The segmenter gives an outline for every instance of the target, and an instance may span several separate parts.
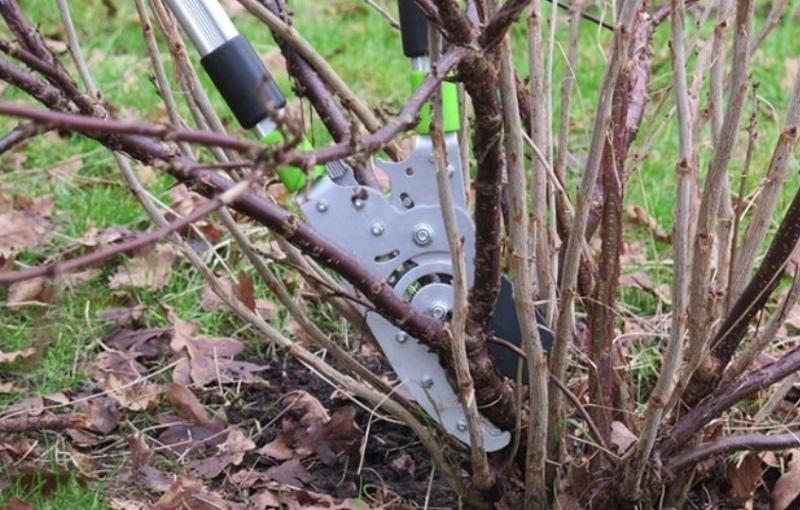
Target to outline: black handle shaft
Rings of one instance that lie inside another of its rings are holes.
[[[428,55],[428,20],[413,0],[398,0],[399,13],[403,50],[406,57],[413,58],[423,57]]]
[[[239,122],[246,129],[252,128],[269,116],[270,112],[282,108],[286,105],[286,100],[258,55],[245,37],[238,35],[212,51],[201,59],[201,63]]]

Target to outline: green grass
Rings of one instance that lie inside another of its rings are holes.
[[[146,322],[154,326],[167,324],[163,303],[175,309],[181,318],[200,321],[205,334],[251,336],[230,314],[204,312],[199,306],[203,280],[183,262],[177,262],[168,285],[160,292],[132,288],[122,299],[105,285],[120,259],[105,264],[102,278],[62,292],[59,305],[12,310],[2,306],[4,291],[0,290],[0,351],[11,351],[33,345],[39,350],[35,358],[2,366],[3,379],[10,378],[23,391],[10,395],[0,394],[0,409],[25,397],[69,389],[78,390],[88,376],[85,362],[91,360],[93,344],[110,328],[96,319],[96,311],[126,303],[147,304]],[[48,253],[25,254],[19,259],[28,264],[40,263],[91,227],[126,226],[136,230],[151,226],[146,215],[121,182],[110,154],[93,141],[74,135],[62,140],[44,136],[27,144],[23,163],[15,155],[0,156],[0,188],[6,193],[27,196],[53,195],[60,235]],[[387,116],[397,111],[409,92],[406,62],[401,53],[399,36],[380,16],[357,0],[322,2],[311,0],[292,0],[296,27],[330,62],[340,75],[371,105]],[[105,97],[118,108],[120,117],[153,120],[159,115],[159,102],[134,9],[131,2],[116,2],[119,11],[110,18],[100,0],[83,0],[73,13],[87,60]],[[800,54],[792,19],[779,25],[760,50],[754,64],[753,77],[760,84],[758,105],[748,104],[748,112],[757,111],[759,135],[747,188],[751,191],[765,171],[779,130],[788,94],[785,77],[789,63]],[[645,117],[640,136],[659,130],[654,146],[627,185],[627,203],[641,205],[669,232],[674,201],[677,138],[674,119],[663,116],[671,108],[671,100],[662,114],[654,118],[652,106]],[[580,157],[586,152],[604,66],[603,44],[607,48],[610,36],[587,22],[582,28],[569,150]],[[0,504],[13,494],[30,499],[41,509],[103,508],[102,485],[82,486],[72,481],[47,498],[19,486],[0,491]],[[644,229],[628,229],[631,240],[644,239],[651,264],[646,269],[656,283],[669,281],[668,246],[649,239]],[[669,28],[666,24],[658,29],[653,45],[655,53],[652,92],[663,90],[670,82],[668,51]],[[47,36],[58,36],[58,14],[51,0],[28,0],[23,7]],[[647,342],[635,354],[643,367],[635,387],[645,392],[658,369],[658,342]],[[276,51],[267,30],[249,15],[239,15],[235,21],[263,55]],[[634,289],[625,289],[621,299],[633,312],[652,313],[657,307],[655,298]],[[43,171],[68,158],[81,158],[83,165],[75,175],[55,180]],[[564,69],[563,48],[559,45],[555,50],[554,119],[559,115],[558,87]],[[525,69],[525,29],[523,21],[512,29],[519,69]],[[730,174],[736,178],[741,170],[746,134],[741,129]],[[155,196],[163,199],[173,180],[163,175],[147,186]],[[207,87],[226,124],[236,125],[218,95]],[[793,171],[779,207],[784,207],[800,181]],[[290,83],[283,69],[272,69],[284,91],[290,91]],[[6,86],[1,99],[23,100],[23,95]],[[329,139],[317,121],[312,130],[318,143]],[[567,43],[563,11],[560,15],[559,44]],[[234,270],[247,267],[240,257],[228,257]],[[702,171],[711,153],[705,145],[700,150]],[[579,176],[575,168],[568,173],[572,190]],[[5,131],[15,122],[0,117],[0,130]],[[285,327],[283,314],[274,323]],[[629,272],[643,269],[627,266]],[[260,297],[267,292],[259,286]]]

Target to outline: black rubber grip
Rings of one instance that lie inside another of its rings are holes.
[[[250,129],[269,116],[270,107],[273,111],[285,107],[286,100],[258,55],[245,37],[238,35],[201,59],[201,63],[239,122],[245,128]]]
[[[403,50],[406,57],[412,58],[428,56],[428,21],[424,14],[417,6],[413,0],[398,0],[399,12]]]

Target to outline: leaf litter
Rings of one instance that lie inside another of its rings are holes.
[[[79,395],[58,393],[28,399],[4,411],[32,416],[49,415],[54,405],[82,413],[86,419],[81,429],[68,429],[61,434],[72,461],[87,476],[99,476],[113,468],[117,475],[109,481],[109,506],[123,510],[140,509],[228,508],[248,510],[260,508],[366,510],[370,508],[393,508],[383,503],[398,496],[387,487],[401,486],[400,499],[414,500],[426,492],[431,466],[407,429],[378,419],[373,422],[364,461],[372,469],[356,473],[366,422],[374,417],[337,393],[293,359],[275,360],[266,365],[246,361],[245,343],[235,338],[203,336],[199,325],[182,319],[168,308],[170,326],[161,328],[147,327],[142,321],[145,310],[140,306],[112,308],[98,313],[115,328],[97,343],[103,348],[95,355],[89,371],[91,377]],[[37,443],[23,435],[24,442],[11,443],[0,436],[0,462],[17,462],[26,454],[33,461]],[[454,501],[449,490],[442,490],[439,507]],[[366,499],[360,496],[363,484],[376,487]],[[5,354],[16,361],[29,352]],[[121,468],[117,452],[125,452]]]

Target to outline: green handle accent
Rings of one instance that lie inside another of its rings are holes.
[[[307,176],[305,171],[301,168],[294,166],[287,165],[278,168],[277,173],[279,178],[288,191],[293,193],[304,188],[306,185]],[[278,130],[274,130],[262,138],[262,142],[267,145],[282,143],[283,139],[282,133]],[[325,175],[327,169],[322,165],[315,165],[311,170],[311,175],[314,181]],[[310,142],[304,137],[298,147],[303,150],[309,150],[313,148]]]
[[[458,131],[460,126],[458,95],[456,83],[446,82],[441,83],[441,93],[443,108],[443,131],[448,133]],[[420,111],[421,120],[417,128],[418,134],[426,135],[430,133],[430,125],[432,116],[430,103],[426,103]],[[411,76],[411,81],[412,89],[416,90],[427,76],[428,73],[424,71],[412,71]]]

